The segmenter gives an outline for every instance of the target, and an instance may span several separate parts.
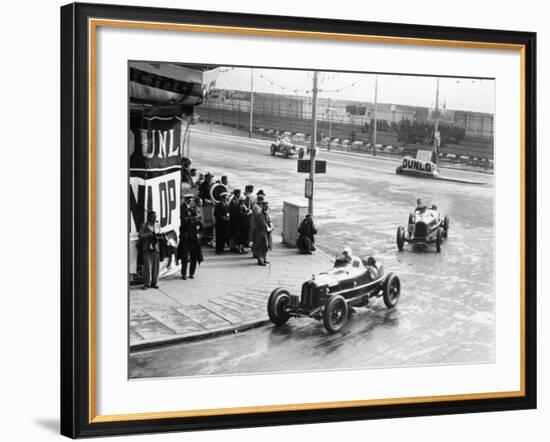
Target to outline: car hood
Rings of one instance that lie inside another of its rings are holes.
[[[316,275],[311,281],[318,286],[327,286],[331,287],[339,284],[344,281],[351,279],[355,279],[365,272],[365,269],[353,269],[347,268],[341,268],[335,269]]]
[[[322,273],[317,275],[311,280],[317,287],[324,286],[328,286],[330,287],[338,284],[340,281],[336,276],[326,273]]]

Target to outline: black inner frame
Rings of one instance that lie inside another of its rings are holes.
[[[72,438],[110,435],[292,424],[495,411],[536,408],[536,33],[525,32],[339,20],[158,8],[86,4],[68,4],[61,9],[61,272],[61,434]],[[89,273],[89,205],[88,119],[89,115],[88,84],[88,18],[191,24],[338,33],[525,45],[525,53],[525,226],[525,272],[524,276],[525,306],[525,396],[516,397],[369,406],[274,412],[259,412],[236,415],[205,416],[89,423]]]

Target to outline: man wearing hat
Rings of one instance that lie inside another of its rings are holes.
[[[154,288],[158,288],[157,281],[158,283],[160,254],[160,249],[158,239],[158,234],[160,234],[160,229],[157,223],[156,216],[156,212],[150,210],[147,215],[147,221],[143,223],[139,231],[139,237],[144,270],[144,282],[143,289],[145,290],[150,287]]]
[[[269,212],[269,203],[265,200],[258,202],[261,206],[261,211],[256,215],[255,220],[254,234],[253,253],[257,260],[258,265],[265,266],[268,262],[266,259],[267,253],[272,247],[272,242],[271,233],[273,229]]]
[[[212,185],[213,175],[212,173],[208,172],[205,176],[205,177],[204,181],[200,184],[199,189],[199,196],[205,203],[210,201],[211,196],[210,195],[210,189]]]
[[[256,225],[256,220],[257,216],[261,213],[262,209],[261,204],[264,200],[264,196],[263,191],[259,191],[254,205],[251,210],[250,220],[249,237],[249,242],[254,242],[254,233]],[[257,258],[255,251],[254,246],[252,246],[252,257]]]
[[[200,237],[201,227],[199,211],[195,207],[191,207],[190,202],[193,197],[192,193],[184,196],[185,201],[189,205],[185,222],[182,222],[180,226],[180,240],[178,246],[178,259],[182,261],[181,270],[182,279],[186,280],[188,263],[190,264],[189,273],[189,277],[193,280],[197,264],[200,264],[203,260],[202,250],[200,242]]]
[[[219,196],[220,201],[216,205],[214,209],[215,225],[216,254],[222,254],[224,251],[225,245],[228,241],[228,235],[230,218],[228,204],[228,192],[222,192]]]
[[[234,189],[232,193],[230,201],[228,206],[230,219],[229,226],[229,239],[230,251],[239,253],[238,241],[238,237],[239,215],[239,208],[240,204],[239,199],[241,195],[241,189]]]
[[[238,253],[246,254],[245,247],[247,247],[249,242],[250,221],[251,213],[252,213],[246,203],[246,198],[244,194],[239,197],[239,203],[237,215],[236,243],[238,248]]]

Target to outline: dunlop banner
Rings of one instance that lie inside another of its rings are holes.
[[[147,212],[151,210],[156,212],[160,229],[165,233],[173,231],[177,235],[179,231],[179,222],[181,178],[181,153],[183,149],[182,119],[176,116],[172,117],[159,116],[145,117],[140,116],[131,116],[130,127],[131,133],[129,137],[130,171],[129,195],[130,215],[130,272],[135,274],[137,265],[137,248],[138,234],[141,224],[145,221]]]

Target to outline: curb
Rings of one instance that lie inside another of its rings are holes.
[[[142,341],[134,344],[130,344],[130,353],[157,348],[163,346],[212,338],[232,333],[236,333],[259,327],[270,323],[269,319],[265,318],[232,325],[228,327],[223,327],[202,332],[197,332],[184,335],[178,335],[147,340]]]

